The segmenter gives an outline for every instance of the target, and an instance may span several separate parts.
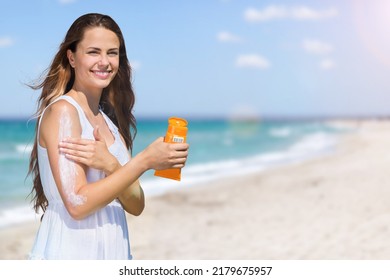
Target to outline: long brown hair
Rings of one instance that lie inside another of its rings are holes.
[[[43,78],[43,81],[36,85],[30,85],[34,90],[43,89],[38,100],[38,108],[36,113],[37,121],[35,130],[37,135],[40,118],[44,109],[57,98],[71,90],[75,77],[74,69],[70,66],[67,56],[68,49],[75,53],[78,44],[83,38],[84,33],[88,28],[101,27],[108,29],[116,34],[120,42],[119,53],[119,68],[117,74],[111,82],[109,86],[104,89],[100,102],[101,108],[117,126],[125,141],[127,148],[131,150],[136,131],[136,121],[132,111],[135,101],[135,97],[131,82],[131,68],[127,57],[124,39],[121,30],[115,21],[110,16],[94,13],[90,13],[80,17],[71,25],[52,62]],[[33,176],[33,187],[31,191],[34,210],[38,213],[40,207],[44,213],[48,205],[47,199],[44,193],[41,181],[37,156],[38,137],[36,136],[30,158],[29,170],[28,174]]]

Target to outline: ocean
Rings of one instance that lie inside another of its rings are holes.
[[[153,176],[153,171],[146,172],[141,178],[141,183],[147,196],[158,195],[165,192],[169,189],[193,187],[198,183],[210,181],[220,178],[231,176],[243,175],[254,172],[260,172],[273,167],[306,160],[333,151],[338,139],[346,130],[321,121],[274,121],[270,120],[258,121],[202,120],[197,119],[189,120],[187,140],[190,145],[190,151],[186,166],[182,171],[182,181],[180,182]],[[31,190],[31,178],[27,177],[28,163],[34,137],[35,122],[24,120],[8,120],[0,120],[0,228],[23,222],[37,218],[31,206],[29,194]],[[157,138],[164,135],[167,127],[167,120],[149,119],[142,119],[137,122],[138,131],[134,144],[134,154],[136,154]]]

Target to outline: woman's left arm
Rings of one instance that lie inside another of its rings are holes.
[[[139,180],[135,182],[127,188],[120,194],[118,198],[120,201],[124,209],[129,213],[133,215],[138,216],[143,212],[145,205],[145,199],[143,190],[140,184]]]
[[[124,190],[118,197],[125,211],[133,215],[138,216],[143,212],[145,205],[145,199],[143,190],[138,179],[131,185]],[[115,168],[108,171],[106,173],[107,177],[109,175],[117,169],[118,169],[122,166],[120,164],[117,160],[117,164]],[[131,156],[129,153],[129,157],[131,161]],[[114,156],[115,160],[117,159]]]
[[[89,167],[104,171],[107,176],[119,169],[121,166],[117,159],[109,152],[105,141],[100,137],[97,127],[94,131],[95,140],[70,138],[65,141],[60,142],[59,146],[62,153],[64,153],[67,158],[79,163],[85,164]],[[125,189],[118,197],[124,209],[129,213],[136,216],[141,214],[145,206],[145,202],[144,193],[138,179],[137,181]],[[123,143],[122,136],[121,139]]]

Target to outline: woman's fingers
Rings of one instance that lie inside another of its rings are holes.
[[[174,158],[186,158],[188,156],[188,152],[189,146],[188,144],[179,146],[175,146],[178,144],[172,144],[171,147],[173,148],[174,152],[172,153]]]
[[[76,138],[68,137],[70,138],[66,138],[62,140],[62,142],[76,144],[85,145],[90,144],[95,142],[95,140],[93,139],[77,138]]]
[[[89,161],[87,158],[83,157],[75,156],[71,154],[65,154],[65,156],[66,158],[71,160],[75,162],[83,164],[88,165]]]
[[[67,154],[80,157],[88,157],[90,153],[86,151],[84,151],[73,149],[64,148],[60,147],[60,149],[59,149],[61,153]]]
[[[93,155],[94,151],[96,150],[95,145],[95,141],[93,140],[83,139],[69,138],[59,143],[59,149],[61,153],[64,153],[67,158],[79,162],[86,164],[90,159]]]
[[[60,140],[60,145],[67,146],[65,145],[69,145],[86,146],[93,145],[95,144],[95,140],[86,139],[76,138],[67,138],[61,141]]]
[[[66,158],[70,159],[77,162],[89,165],[90,164],[92,159],[92,155],[90,152],[86,152],[75,150],[63,148],[60,148],[60,152],[64,154]]]
[[[116,165],[117,162],[115,157],[109,151],[104,140],[100,139],[92,140],[94,139],[68,138],[61,141],[58,145],[60,152],[64,154],[66,158],[85,165],[89,167],[104,171],[109,174],[112,167]],[[97,138],[99,138],[98,131],[97,132]]]
[[[159,170],[173,168],[181,168],[184,166],[188,156],[188,152],[189,146],[187,143],[171,143],[163,142],[163,138],[161,136],[151,144],[143,151],[144,159],[146,161],[148,168],[153,169]]]
[[[179,144],[172,144],[174,145],[170,145],[174,148],[174,152],[171,154],[170,163],[171,163],[173,168],[182,168],[184,167],[187,160],[188,154],[188,148],[189,148],[188,144],[179,146],[175,146]]]
[[[188,152],[184,152],[186,151],[182,152],[176,152],[174,156],[171,159],[174,163],[186,161],[188,156]]]
[[[172,144],[172,148],[173,148],[177,151],[188,151],[189,147],[189,144],[185,143],[178,144],[176,143],[174,144]]]
[[[93,140],[87,140],[83,141],[78,141],[66,142],[62,141],[59,143],[59,147],[62,148],[69,150],[75,150],[80,151],[91,152],[95,150],[95,141]]]

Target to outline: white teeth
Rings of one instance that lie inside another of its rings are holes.
[[[101,76],[107,76],[111,73],[108,71],[94,71],[95,74]]]

